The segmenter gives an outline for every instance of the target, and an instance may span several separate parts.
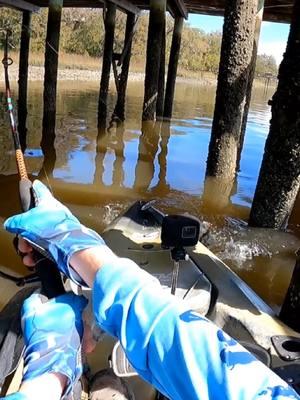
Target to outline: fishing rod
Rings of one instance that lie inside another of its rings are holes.
[[[36,201],[31,181],[28,176],[23,152],[21,147],[18,130],[16,125],[10,85],[8,68],[12,65],[13,61],[8,55],[9,37],[12,33],[8,28],[6,31],[4,46],[4,56],[2,62],[4,67],[5,83],[6,100],[14,146],[15,151],[15,155],[19,178],[19,194],[22,211],[25,212],[36,206]],[[57,296],[65,292],[60,274],[53,259],[47,251],[40,247],[31,243],[32,244],[36,274],[41,282],[42,290],[43,294],[50,298]],[[20,278],[20,281],[16,282],[24,283],[32,282],[34,279],[34,274],[24,278]],[[16,249],[17,247],[18,239],[14,241]],[[6,274],[12,278],[14,279],[16,278]]]

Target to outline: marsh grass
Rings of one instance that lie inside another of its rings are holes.
[[[64,53],[61,52],[59,56],[59,69],[84,70],[97,71],[101,69],[102,63],[102,58],[96,58],[85,55],[80,55]],[[206,78],[215,79],[216,75],[210,72],[197,72],[189,71],[179,67],[178,72],[178,76],[186,78],[190,77],[193,78]],[[42,53],[31,52],[29,56],[29,66],[44,67],[44,54]],[[130,72],[140,73],[144,73],[145,69],[145,62],[138,61],[133,58],[130,67]],[[19,60],[19,52],[11,52],[10,56],[14,61],[14,63],[17,67]]]
[[[60,52],[59,57],[59,69],[69,69],[90,70],[94,71],[100,69],[102,65],[102,59],[100,58],[91,57],[86,55],[80,55],[64,53]],[[29,65],[31,66],[44,67],[44,53],[31,52],[29,56]],[[143,72],[144,68],[143,63],[132,63],[131,68],[134,72]],[[16,67],[19,63],[19,53],[17,52],[11,51],[9,55],[13,60]]]

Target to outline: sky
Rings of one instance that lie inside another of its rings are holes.
[[[269,22],[263,22],[262,25],[258,53],[263,54],[273,55],[275,58],[278,65],[279,65],[282,59],[283,54],[285,50],[289,31],[289,25]],[[223,17],[218,17],[202,15],[190,14],[189,15],[188,23],[193,27],[199,28],[205,31],[205,32],[222,31],[223,21]]]

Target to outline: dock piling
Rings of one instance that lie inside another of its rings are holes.
[[[164,119],[171,119],[173,107],[175,88],[177,74],[178,64],[180,53],[181,42],[183,26],[183,21],[184,21],[183,17],[176,17],[174,21],[174,25],[173,32],[172,41],[169,60],[168,73],[167,78],[165,98],[164,107]]]
[[[49,0],[49,5],[47,29],[45,52],[45,66],[44,87],[43,102],[44,106],[43,117],[43,122],[42,141],[41,145],[43,150],[45,141],[50,140],[45,136],[51,136],[50,141],[54,142],[56,118],[56,105],[57,83],[59,49],[60,30],[62,9],[63,5],[63,0]]]
[[[279,69],[279,80],[277,89],[272,100],[272,116],[270,130],[265,146],[265,150],[250,215],[249,224],[255,226],[279,229],[285,227],[290,215],[300,187],[300,136],[299,132],[300,120],[300,76],[299,72],[300,58],[300,0],[295,0],[293,15],[286,51]]]
[[[127,13],[126,27],[125,32],[124,46],[120,61],[122,67],[121,72],[118,78],[118,89],[117,100],[113,114],[113,117],[120,121],[124,122],[125,118],[125,108],[126,94],[128,79],[129,70],[131,55],[132,43],[136,22],[136,16],[131,13]]]
[[[158,93],[158,87],[160,64],[161,47],[163,35],[163,31],[165,26],[166,0],[150,0],[150,10],[148,34],[147,47],[146,72],[145,75],[145,88],[142,121],[154,121],[156,116],[156,108]]]
[[[23,151],[25,150],[26,146],[26,141],[27,131],[26,127],[27,113],[27,100],[28,78],[29,49],[30,45],[31,29],[31,11],[23,11],[22,24],[19,59],[19,71],[18,84],[19,88],[18,99],[18,128],[21,146]]]
[[[243,115],[241,131],[239,145],[238,144],[237,166],[236,170],[239,171],[240,167],[240,163],[243,147],[249,113],[251,100],[253,84],[255,76],[255,72],[257,59],[259,40],[262,22],[263,18],[264,6],[264,0],[259,0],[258,8],[256,17],[255,26],[255,31],[253,44],[253,48],[251,62],[249,70],[249,74],[248,81],[246,96],[246,101]]]
[[[107,9],[103,8],[104,17],[105,33],[104,48],[102,60],[102,72],[101,77],[99,98],[98,107],[98,128],[105,130],[106,128],[107,108],[107,104],[109,85],[111,67],[112,63],[113,53],[114,39],[115,29],[116,9],[116,5],[107,1],[106,8]]]
[[[237,154],[240,137],[243,116],[247,93],[249,72],[252,58],[255,27],[255,19],[257,12],[258,0],[232,0],[226,2],[220,63],[215,108],[207,165],[206,175],[233,180],[236,172]]]
[[[158,83],[158,94],[156,108],[156,118],[158,119],[162,119],[163,117],[164,106],[165,88],[165,78],[166,48],[166,16],[164,19],[164,25],[162,31],[161,46],[160,61],[160,65]]]

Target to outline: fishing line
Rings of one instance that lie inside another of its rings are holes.
[[[44,165],[42,167],[43,172],[47,182],[47,185],[52,195],[54,196],[54,194],[50,180],[46,169]]]
[[[4,46],[4,56],[2,62],[4,67],[7,107],[13,139],[15,151],[15,155],[19,177],[19,191],[21,204],[23,212],[27,211],[36,206],[36,200],[34,191],[30,180],[27,173],[24,157],[21,146],[17,126],[15,120],[8,71],[9,66],[12,65],[13,61],[8,55],[9,36],[13,33],[8,29],[6,32]],[[35,244],[31,243],[35,262],[35,268],[42,285],[42,292],[50,298],[54,297],[65,292],[60,274],[55,263],[52,259],[50,255],[46,250]],[[8,279],[12,280],[15,278],[8,275]],[[30,279],[31,276],[26,278]]]

